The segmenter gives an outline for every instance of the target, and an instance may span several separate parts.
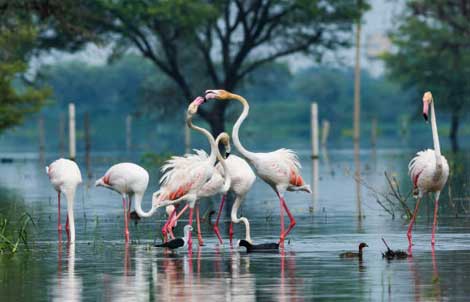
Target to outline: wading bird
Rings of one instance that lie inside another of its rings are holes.
[[[250,227],[248,219],[244,217],[237,218],[237,213],[239,208],[243,202],[246,195],[251,188],[256,178],[254,172],[245,160],[235,155],[230,154],[230,147],[229,136],[225,133],[220,133],[216,140],[217,147],[220,140],[224,145],[226,153],[225,159],[219,160],[213,175],[208,183],[204,185],[201,191],[200,197],[209,197],[221,193],[223,194],[215,223],[213,227],[215,233],[221,245],[223,243],[218,226],[221,214],[227,195],[227,183],[230,187],[229,190],[235,194],[235,200],[232,207],[231,214],[231,220],[229,232],[230,242],[232,244],[233,234],[233,223],[238,223],[243,222],[245,226],[245,240],[252,243],[250,232]],[[187,206],[177,216],[178,220]]]
[[[237,100],[243,104],[243,110],[235,124],[232,133],[232,137],[234,144],[237,149],[247,161],[253,165],[259,177],[274,189],[280,201],[280,218],[281,230],[279,243],[283,243],[285,238],[296,224],[296,221],[288,208],[284,198],[285,191],[303,191],[311,193],[310,187],[305,185],[300,173],[301,166],[295,152],[289,149],[281,149],[267,153],[257,153],[246,150],[242,145],[239,139],[239,129],[249,112],[249,104],[242,96],[228,92],[224,90],[207,90],[205,96],[206,99],[226,100],[233,99]],[[284,229],[284,208],[290,220],[290,224],[286,232]]]
[[[219,134],[215,141],[215,146],[217,146],[216,150],[211,150],[211,153],[216,151],[216,156],[219,161],[219,163],[213,171],[213,173],[209,181],[203,185],[203,186],[197,193],[199,199],[202,198],[211,197],[220,193],[222,193],[224,197],[230,187],[231,181],[230,174],[228,177],[224,177],[221,171],[227,170],[226,161],[221,155],[218,149],[220,142],[222,142],[225,148],[226,154],[230,154],[230,139],[228,133],[222,132],[224,133]],[[203,246],[202,231],[201,233],[199,206],[196,204],[197,227],[198,239],[199,245]],[[188,203],[172,221],[168,223],[168,232],[174,227],[177,221],[189,207]],[[220,241],[221,240],[220,236],[214,228],[214,230]],[[213,137],[210,139],[213,140]]]
[[[129,225],[129,213],[131,206],[132,199],[134,199],[136,209],[141,209],[141,203],[149,182],[149,175],[147,171],[140,166],[133,163],[119,163],[109,168],[103,177],[100,178],[96,181],[95,186],[101,186],[117,192],[122,196],[122,202],[124,213],[124,219],[125,229],[124,233],[126,243],[130,240],[128,225]],[[148,217],[144,213],[140,213],[137,211],[138,217]]]
[[[54,188],[58,193],[58,231],[61,235],[62,228],[60,216],[60,208],[61,192],[65,195],[67,202],[67,209],[66,230],[69,243],[75,243],[75,237],[74,214],[73,208],[76,189],[78,184],[82,182],[81,174],[79,168],[75,162],[64,158],[60,158],[46,167],[46,172]]]
[[[414,194],[417,198],[415,209],[408,228],[407,235],[409,243],[409,252],[411,255],[412,239],[412,230],[418,210],[420,202],[424,194],[434,192],[435,202],[431,244],[435,245],[435,229],[437,224],[438,204],[440,194],[447,181],[449,173],[449,167],[446,158],[441,155],[436,119],[434,101],[431,92],[426,92],[423,97],[423,115],[425,120],[428,120],[429,107],[431,107],[430,115],[432,132],[434,146],[434,150],[430,149],[418,152],[416,156],[411,160],[408,167],[410,176],[413,183],[414,190]]]
[[[198,193],[205,183],[207,183],[213,174],[216,157],[216,152],[211,152],[209,157],[204,151],[196,151],[196,154],[188,154],[183,157],[174,157],[166,162],[162,169],[163,175],[160,180],[161,188],[152,195],[152,209],[148,212],[143,212],[139,204],[136,203],[136,211],[139,216],[147,217],[153,215],[158,208],[174,204],[176,208],[180,202],[185,201],[189,204],[190,213],[189,214],[189,225],[192,225],[193,219],[193,210],[198,198]],[[188,107],[186,120],[189,127],[205,135],[211,146],[211,150],[215,150],[216,148],[212,135],[205,129],[197,126],[192,123],[192,116],[197,113],[198,106],[206,101],[201,97],[197,97]],[[168,227],[168,223],[172,222],[176,211],[173,211],[163,228],[165,235]],[[188,241],[188,249],[191,250],[192,246],[192,235],[190,231]]]

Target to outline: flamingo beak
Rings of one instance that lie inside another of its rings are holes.
[[[426,122],[428,121],[428,117],[429,103],[427,101],[423,101],[423,116]]]
[[[218,94],[217,95],[217,91],[213,90],[206,90],[205,92],[205,96],[204,98],[205,100],[212,99],[216,98]]]

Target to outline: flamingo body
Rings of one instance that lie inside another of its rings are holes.
[[[147,171],[140,166],[133,163],[124,162],[114,165],[107,170],[103,177],[99,178],[94,185],[104,187],[117,192],[122,196],[123,201],[125,228],[125,238],[126,242],[130,240],[128,227],[129,215],[132,199],[134,196],[136,204],[136,209],[141,209],[140,204],[147,188],[149,180],[149,175]],[[127,210],[126,207],[126,202],[127,204]],[[138,215],[140,216],[139,210]]]
[[[408,167],[411,180],[415,189],[417,189],[421,197],[426,193],[442,191],[447,181],[449,174],[449,167],[446,158],[440,154],[442,165],[441,172],[438,172],[436,160],[435,151],[431,149],[428,149],[423,151],[418,152],[414,158],[410,162]]]
[[[66,229],[69,242],[74,244],[75,240],[74,214],[73,209],[76,188],[82,181],[81,173],[77,164],[73,161],[62,158],[56,160],[46,167],[46,172],[54,188],[58,193],[58,223],[59,239],[62,228],[60,220],[60,196],[62,192],[65,195],[67,200],[67,216]]]

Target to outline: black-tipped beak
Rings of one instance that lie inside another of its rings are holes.
[[[225,157],[226,158],[228,158],[230,154],[230,152],[226,152]]]
[[[423,113],[423,116],[426,122],[428,121],[428,115],[425,113]]]

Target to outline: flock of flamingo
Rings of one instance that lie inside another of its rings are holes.
[[[278,243],[267,245],[278,247],[295,226],[296,222],[286,203],[284,195],[286,191],[303,191],[311,194],[310,186],[305,184],[300,173],[301,166],[296,153],[289,149],[280,149],[272,152],[258,153],[249,151],[240,143],[239,128],[249,114],[249,105],[247,100],[241,96],[224,90],[207,90],[204,97],[199,96],[188,106],[186,121],[190,128],[201,133],[207,138],[211,149],[209,154],[202,150],[195,150],[195,153],[182,156],[174,156],[165,163],[161,169],[163,174],[160,180],[160,189],[152,195],[152,205],[149,211],[144,211],[141,204],[149,181],[149,174],[144,168],[132,163],[119,163],[109,168],[105,175],[96,181],[96,186],[101,186],[117,192],[121,195],[124,213],[125,235],[125,242],[130,241],[129,223],[132,200],[138,216],[144,218],[151,217],[160,207],[165,207],[169,217],[161,230],[165,241],[161,246],[172,248],[187,246],[192,249],[193,213],[196,209],[197,232],[199,245],[203,245],[200,223],[200,214],[197,202],[202,198],[221,194],[222,196],[216,220],[213,229],[220,243],[224,243],[218,227],[220,217],[228,191],[234,192],[235,198],[231,212],[229,236],[231,244],[233,237],[233,223],[243,222],[245,226],[245,238],[239,244],[251,248],[256,248],[252,243],[249,220],[245,217],[238,217],[238,211],[256,179],[255,173],[275,191],[280,203],[280,234]],[[449,167],[445,158],[441,155],[434,106],[434,100],[430,92],[426,92],[423,97],[423,115],[426,121],[430,115],[434,146],[434,150],[430,149],[418,152],[409,164],[409,172],[417,200],[415,209],[409,225],[407,234],[410,254],[412,245],[412,231],[421,199],[428,193],[434,193],[435,205],[431,244],[434,246],[438,212],[438,204],[440,193],[446,183],[449,173]],[[62,232],[60,213],[61,194],[65,195],[67,202],[66,232],[69,243],[75,243],[75,229],[73,211],[74,198],[77,185],[82,182],[80,170],[74,161],[60,158],[45,168],[51,182],[58,194],[58,231]],[[215,139],[208,130],[193,124],[192,120],[199,107],[209,100],[223,101],[238,100],[244,107],[233,128],[232,135],[233,144],[242,157],[231,154],[230,136],[226,133],[221,133]],[[181,216],[189,207],[189,223],[184,228],[184,238],[175,238],[173,230]],[[289,218],[289,227],[285,228],[284,217],[286,213]],[[224,146],[225,154],[221,154],[219,147],[220,142]],[[179,206],[183,201],[187,204],[178,212]]]

